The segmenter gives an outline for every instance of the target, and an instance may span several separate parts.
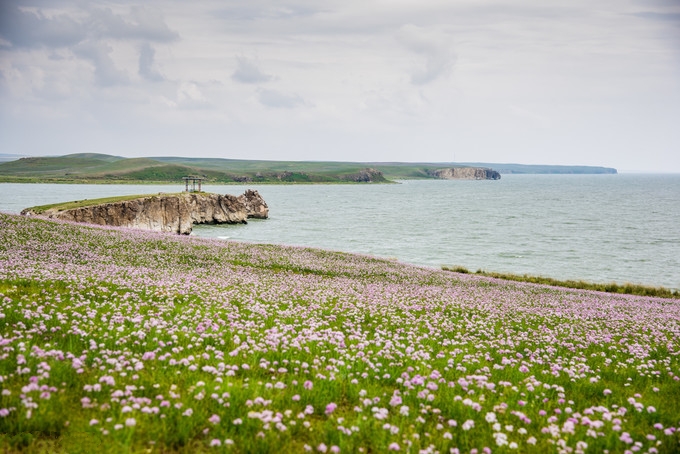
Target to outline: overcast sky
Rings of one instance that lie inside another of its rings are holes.
[[[602,165],[625,171],[680,172],[680,0],[574,0],[559,2],[540,0],[245,0],[173,1],[1,0],[0,5],[0,152],[35,156],[93,152],[127,156],[183,156],[289,160],[465,162]]]

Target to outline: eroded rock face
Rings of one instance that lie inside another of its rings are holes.
[[[245,193],[238,197],[238,199],[245,207],[248,218],[264,219],[268,218],[268,207],[266,203],[256,190],[246,190]]]
[[[249,190],[240,196],[198,193],[188,193],[168,195],[162,194],[131,200],[113,203],[109,203],[60,211],[54,209],[45,211],[41,216],[75,222],[114,226],[118,226],[184,234],[190,234],[194,224],[226,224],[245,223],[248,218],[266,219],[268,215],[268,206],[257,191]],[[36,215],[28,209],[21,212],[22,215]]]
[[[379,170],[371,168],[365,168],[354,174],[345,175],[340,178],[347,181],[365,183],[378,182],[382,182],[386,181],[382,172]]]
[[[501,178],[500,172],[488,168],[474,167],[456,167],[454,168],[448,168],[432,170],[428,170],[428,174],[436,178],[443,179],[464,179],[485,180],[483,179],[497,180]]]

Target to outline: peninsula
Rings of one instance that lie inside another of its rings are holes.
[[[21,214],[27,216],[39,216],[76,222],[112,226],[117,226],[174,233],[186,235],[191,234],[193,224],[230,224],[247,223],[248,218],[267,219],[270,208],[256,190],[248,190],[240,196],[195,192],[188,192],[172,194],[161,193],[154,195],[119,197],[112,199],[102,199],[86,200],[24,209]]]

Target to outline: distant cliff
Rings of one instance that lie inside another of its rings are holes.
[[[373,168],[366,168],[354,173],[340,176],[340,180],[361,183],[387,182],[382,172]]]
[[[500,172],[487,168],[475,167],[453,167],[449,168],[427,170],[427,174],[435,178],[442,179],[460,179],[483,180],[497,180],[501,178]]]
[[[193,224],[226,224],[246,223],[248,218],[267,218],[269,209],[266,203],[256,190],[248,190],[240,196],[199,193],[162,194],[117,202],[100,204],[63,210],[52,208],[39,214],[42,216],[76,222],[114,226],[118,226],[183,234],[191,233]],[[22,215],[37,215],[30,208],[22,211]]]

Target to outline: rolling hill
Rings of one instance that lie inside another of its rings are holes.
[[[103,183],[178,182],[183,176],[192,175],[201,176],[212,183],[326,183],[371,182],[382,183],[400,179],[432,179],[431,170],[449,167],[481,167],[492,168],[502,173],[616,173],[615,169],[600,167],[576,166],[533,166],[529,165],[469,163],[462,164],[446,163],[376,163],[313,161],[270,161],[211,158],[164,157],[127,158],[103,154],[88,153],[49,157],[25,157],[0,163],[0,182],[38,182]]]

